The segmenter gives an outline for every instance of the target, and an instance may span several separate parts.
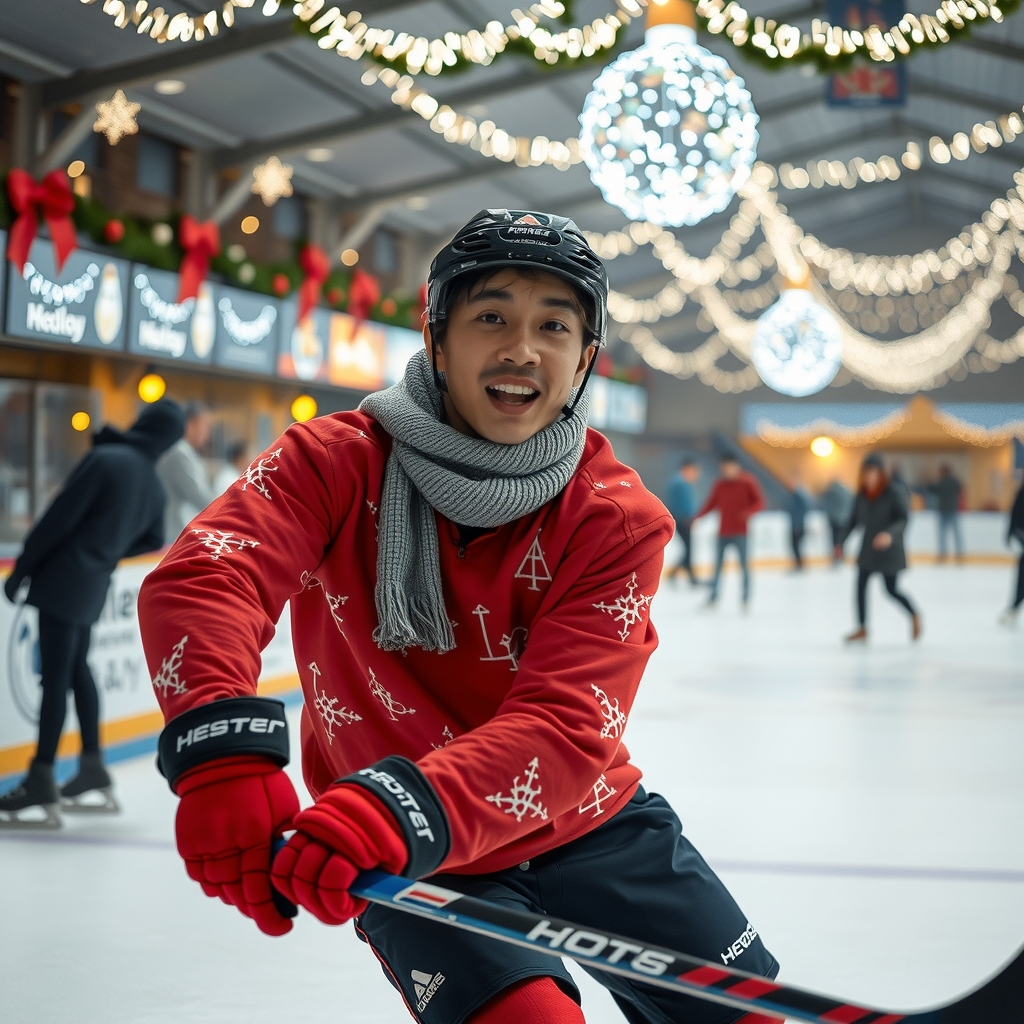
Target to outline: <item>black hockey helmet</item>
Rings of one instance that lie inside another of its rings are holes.
[[[475,215],[437,255],[432,262],[427,283],[427,320],[433,337],[433,328],[446,314],[452,290],[462,275],[483,270],[522,266],[546,271],[561,277],[590,297],[594,310],[594,324],[588,325],[593,343],[600,347],[606,343],[607,321],[608,276],[604,266],[574,222],[568,218],[540,212],[488,209]],[[596,359],[591,362],[573,405],[566,407],[566,415],[571,415],[586,385]],[[435,380],[443,390],[444,383],[435,370]]]

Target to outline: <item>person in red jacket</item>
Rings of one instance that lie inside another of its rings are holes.
[[[714,485],[697,517],[705,516],[716,509],[720,515],[715,567],[708,604],[713,607],[717,602],[719,582],[726,549],[731,546],[736,550],[742,573],[742,602],[745,611],[749,605],[750,587],[747,540],[748,523],[751,516],[765,507],[765,502],[760,488],[753,476],[743,471],[734,453],[726,452],[720,458],[721,475]]]
[[[410,361],[402,384],[369,396],[359,409],[294,425],[187,528],[141,589],[138,611],[153,681],[166,721],[157,762],[179,799],[176,841],[191,878],[275,936],[292,928],[274,905],[272,885],[328,925],[353,920],[416,1020],[429,1024],[579,1024],[579,992],[561,961],[356,899],[347,890],[360,871],[373,868],[424,878],[497,901],[605,927],[774,978],[778,966],[724,887],[681,833],[680,821],[662,797],[645,792],[621,738],[641,676],[658,639],[649,617],[673,520],[599,433],[586,429],[586,383],[606,331],[607,279],[602,265],[571,220],[540,213],[498,210],[479,213],[435,259],[429,278],[424,350]],[[315,802],[302,812],[287,774],[287,726],[281,702],[255,696],[261,656],[287,601],[304,699],[301,721],[302,773]],[[759,1019],[618,977],[601,975],[630,1021],[728,1022]],[[296,830],[271,865],[271,839]]]

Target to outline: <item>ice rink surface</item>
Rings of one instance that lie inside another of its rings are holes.
[[[687,834],[720,873],[779,961],[784,979],[865,1003],[910,1008],[950,999],[983,980],[1024,943],[1024,621],[1014,630],[995,625],[1010,588],[1009,568],[914,567],[903,583],[924,614],[924,638],[911,646],[905,614],[886,597],[876,576],[869,595],[870,643],[850,650],[839,641],[852,626],[852,569],[814,569],[802,575],[756,574],[750,613],[739,612],[737,575],[726,576],[717,611],[701,610],[704,591],[664,584],[652,611],[661,639],[630,719],[625,739],[649,789],[666,794],[681,816]],[[68,819],[62,834],[0,834],[0,1018],[6,1024],[157,1024],[301,1021],[305,1024],[395,1024],[410,1019],[371,955],[348,927],[330,930],[304,914],[286,939],[267,939],[235,911],[207,898],[186,877],[171,841],[175,801],[147,757],[114,766],[124,814],[118,818]],[[584,1007],[590,1024],[623,1020],[601,988],[583,975]]]

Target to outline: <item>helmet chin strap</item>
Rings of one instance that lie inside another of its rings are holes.
[[[596,340],[590,344],[595,349],[594,354],[589,363],[585,372],[584,377],[574,399],[571,404],[567,403],[562,410],[562,414],[566,420],[570,419],[575,413],[576,408],[584,395],[587,384],[596,365],[601,346],[600,342]]]
[[[448,393],[448,386],[444,374],[437,369],[437,343],[434,331],[434,324],[428,320],[428,327],[431,343],[431,359],[433,378],[435,386],[440,393]]]

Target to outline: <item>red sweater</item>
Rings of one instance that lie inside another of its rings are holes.
[[[755,479],[749,475],[744,473],[733,479],[721,478],[717,480],[697,516],[699,518],[716,509],[720,512],[719,536],[746,536],[749,518],[766,506],[761,490]]]
[[[376,517],[391,438],[369,415],[350,411],[293,426],[222,496],[192,522],[144,584],[138,601],[143,640],[160,704],[167,720],[213,699],[255,694],[261,657],[286,601],[290,600],[294,648],[303,690],[302,755],[304,778],[314,798],[337,779],[396,753],[416,762],[445,806],[452,832],[452,849],[440,869],[474,873],[503,869],[579,837],[609,818],[631,797],[641,776],[621,741],[627,715],[657,637],[648,615],[674,522],[633,471],[616,461],[606,438],[590,429],[580,465],[561,495],[532,514],[498,528],[460,547],[456,526],[437,514],[444,597],[458,647],[449,652],[383,651],[375,645]]]

